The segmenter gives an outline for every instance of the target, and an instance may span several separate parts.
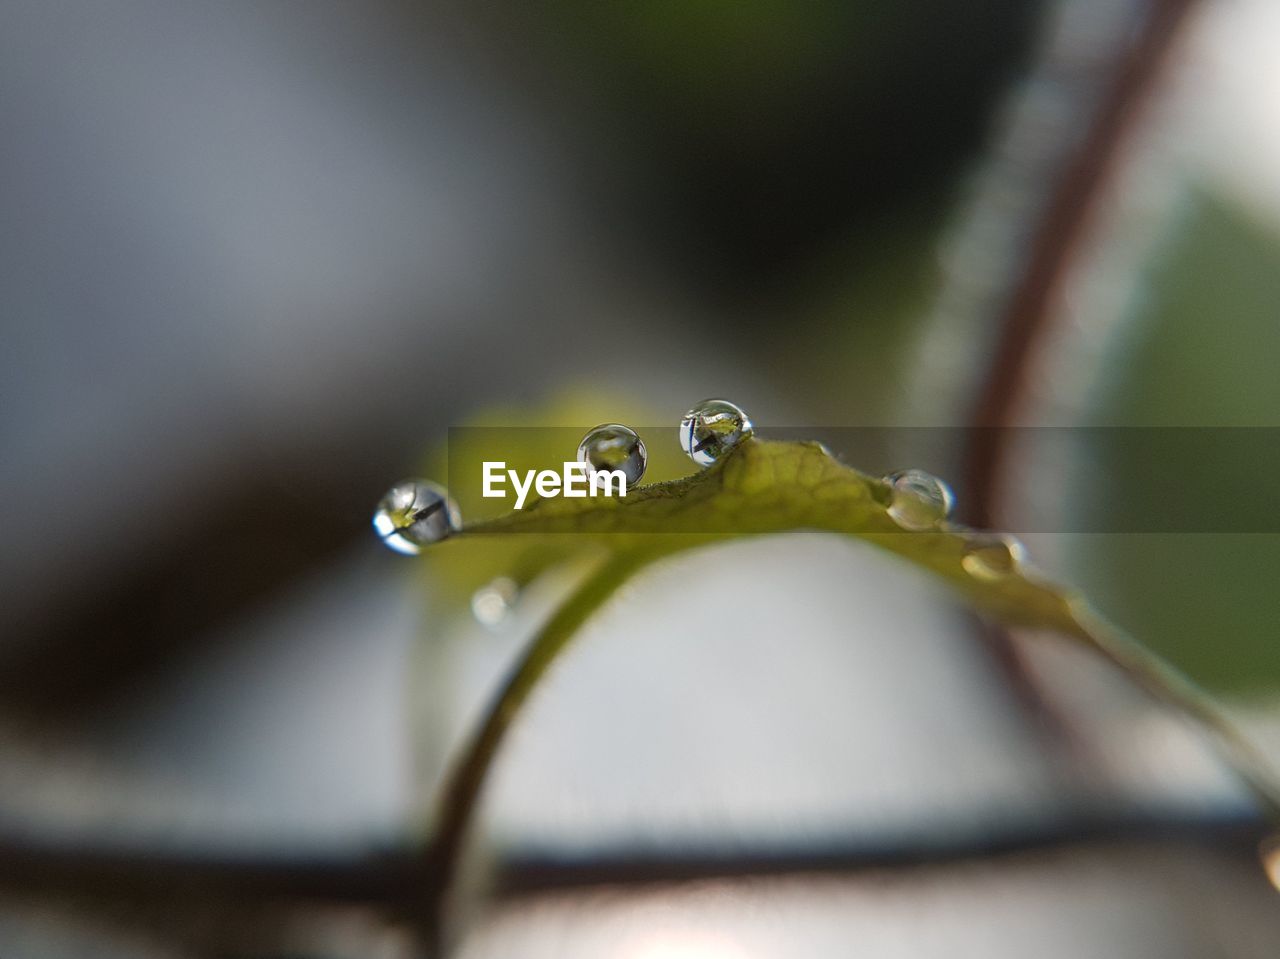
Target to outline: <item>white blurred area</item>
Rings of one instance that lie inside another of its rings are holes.
[[[465,939],[457,954],[465,959],[586,959],[605,955],[622,959],[749,959],[856,956],[872,959],[985,959],[989,957],[1185,959],[1221,956],[1256,959],[1274,956],[1276,923],[1271,891],[1257,888],[1224,856],[1205,849],[1175,849],[1134,842],[1007,857],[992,863],[962,863],[928,866],[896,872],[872,870],[846,876],[805,875],[599,889],[514,899]]]
[[[699,857],[962,845],[1068,825],[1079,817],[1232,816],[1248,809],[1248,799],[1190,725],[1161,711],[1091,655],[1048,637],[1031,643],[1032,663],[1050,691],[1057,677],[1073,678],[1051,701],[1081,737],[1069,756],[1022,711],[976,631],[947,590],[907,564],[867,546],[820,534],[798,534],[695,552],[641,575],[593,620],[536,694],[505,745],[481,805],[480,849],[524,858]],[[278,857],[359,853],[394,848],[427,827],[440,778],[555,596],[535,589],[497,633],[475,624],[465,606],[428,599],[403,575],[412,563],[383,564],[372,535],[365,560],[304,585],[262,618],[230,633],[74,745],[36,751],[14,742],[0,771],[0,820],[10,833],[92,848]]]
[[[1185,101],[1185,127],[1180,146],[1201,170],[1193,171],[1211,179],[1216,187],[1230,192],[1242,205],[1272,223],[1280,226],[1280,58],[1277,54],[1277,39],[1280,35],[1280,6],[1267,0],[1214,0],[1205,4],[1188,36],[1187,67],[1176,77],[1175,95]]]
[[[1187,726],[1163,716],[1090,657],[1046,636],[1031,645],[1043,672],[1074,675],[1076,687],[1055,704],[1087,731],[1079,766],[1061,760],[1055,742],[1023,714],[976,630],[947,589],[907,564],[868,545],[821,534],[794,534],[704,550],[678,557],[642,577],[583,630],[581,642],[529,704],[485,802],[486,832],[511,851],[583,860],[602,855],[705,856],[904,845],[937,846],[1059,822],[1083,810],[1124,813],[1129,802],[1160,812],[1212,812],[1248,804]]]

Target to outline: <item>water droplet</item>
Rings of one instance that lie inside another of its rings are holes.
[[[647,467],[647,451],[643,442],[635,431],[620,424],[604,424],[591,429],[582,440],[577,451],[577,460],[586,464],[588,473],[593,476],[598,471],[610,471],[621,470],[625,476],[628,489],[639,482]]]
[[[990,580],[998,579],[1014,574],[1025,558],[1025,548],[1019,540],[1006,534],[978,532],[972,535],[966,545],[961,563],[965,571],[976,578]]]
[[[497,629],[507,620],[519,596],[519,587],[515,580],[501,575],[479,589],[472,595],[471,608],[474,618],[482,625],[491,629]]]
[[[392,487],[379,502],[372,521],[373,527],[382,541],[392,550],[407,555],[416,555],[426,546],[445,539],[462,526],[460,512],[445,490],[437,484],[424,480],[404,480]]]
[[[889,489],[888,515],[903,529],[915,531],[934,529],[948,518],[954,505],[954,495],[946,483],[934,475],[920,469],[907,469],[889,474],[882,479]]]
[[[1273,887],[1280,892],[1280,833],[1264,839],[1259,847],[1259,856],[1264,870]]]
[[[698,404],[683,417],[679,429],[680,444],[687,455],[700,466],[709,466],[717,461],[746,438],[752,435],[754,428],[746,413],[732,402],[721,399],[708,399]]]

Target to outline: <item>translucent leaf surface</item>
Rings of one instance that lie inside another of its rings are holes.
[[[623,498],[549,499],[498,519],[470,526],[464,536],[544,537],[544,542],[632,554],[647,560],[725,538],[806,529],[827,531],[863,538],[941,575],[967,596],[974,605],[1007,623],[1054,630],[1086,637],[1089,631],[1078,622],[1075,598],[1032,574],[1016,569],[1005,575],[974,573],[973,553],[990,541],[990,535],[950,525],[931,531],[903,531],[888,514],[890,491],[884,483],[839,462],[819,444],[763,441],[753,438],[714,468],[685,478],[638,488]],[[531,540],[517,539],[519,545],[533,545]]]

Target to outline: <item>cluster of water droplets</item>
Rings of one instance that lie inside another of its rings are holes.
[[[949,522],[956,500],[948,484],[931,473],[918,469],[904,469],[884,476],[876,492],[888,515],[901,530],[912,532],[945,531],[963,536],[965,544],[960,566],[973,578],[991,581],[1019,574],[1026,554],[1020,541],[1006,534],[965,529]],[[395,485],[380,501],[372,521],[376,532],[388,547],[405,555],[417,555],[424,547],[444,540],[462,527],[459,509],[441,486],[426,480],[405,480]],[[681,448],[698,466],[712,466],[754,433],[754,426],[744,409],[725,399],[707,399],[694,406],[681,419],[678,434]],[[577,458],[594,482],[599,471],[622,471],[628,488],[640,482],[649,461],[646,446],[635,430],[621,424],[606,423],[589,430],[577,448]],[[504,576],[477,591],[471,602],[476,619],[487,626],[497,626],[507,617],[518,593],[516,585]]]
[[[372,522],[377,535],[390,549],[405,555],[418,555],[425,547],[446,539],[462,527],[460,511],[445,489],[426,479],[409,479],[396,484],[379,500]],[[696,405],[680,420],[679,444],[695,463],[706,467],[718,461],[755,431],[746,413],[735,404],[723,399],[708,399]],[[636,431],[619,423],[606,423],[589,430],[579,445],[576,455],[594,483],[601,471],[622,471],[629,489],[642,479],[648,464],[648,450]],[[499,622],[510,602],[507,598],[513,589],[506,584],[497,582],[478,591],[472,602],[478,619],[489,624]]]

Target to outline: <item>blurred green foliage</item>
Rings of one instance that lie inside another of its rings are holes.
[[[1114,533],[1089,537],[1079,558],[1079,577],[1091,596],[1119,622],[1198,681],[1217,690],[1255,693],[1280,688],[1280,533],[1216,532],[1244,507],[1258,516],[1258,530],[1274,529],[1280,510],[1280,257],[1280,237],[1219,196],[1197,194],[1135,305],[1133,324],[1110,357],[1109,389],[1098,401],[1096,419],[1106,425],[1201,427],[1193,447],[1215,453],[1176,462],[1154,461],[1142,443],[1100,443],[1101,473],[1130,496],[1108,496],[1104,490],[1079,507],[1100,517],[1105,528],[1160,528],[1160,514],[1188,516],[1188,503],[1195,504],[1198,533]],[[1237,429],[1246,426],[1277,426],[1277,432]]]

